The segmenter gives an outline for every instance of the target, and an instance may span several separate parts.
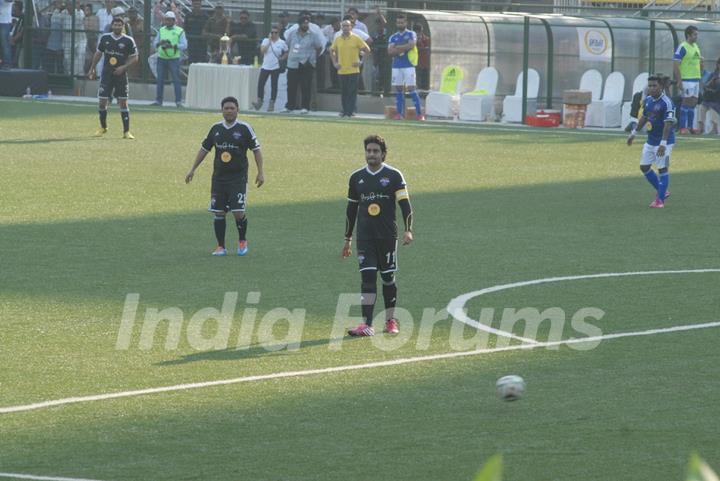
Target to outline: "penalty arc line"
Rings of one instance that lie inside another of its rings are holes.
[[[0,408],[0,414],[7,414],[41,409],[72,404],[141,396],[146,395],[252,382],[279,379],[303,377],[307,376],[402,365],[420,362],[457,358],[502,352],[588,343],[611,339],[654,335],[720,327],[720,321],[705,323],[612,334],[548,342],[539,342],[532,344],[526,344],[459,352],[446,353],[353,365],[349,365],[298,371],[293,371],[212,381],[173,385],[161,387],[59,399],[23,405],[4,407]]]
[[[0,472],[0,478],[23,479],[42,481],[101,481],[82,478],[54,477],[48,476],[40,476],[23,474],[13,473],[4,473]]]

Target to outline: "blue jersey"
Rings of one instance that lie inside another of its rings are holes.
[[[414,31],[408,30],[401,32],[397,32],[390,37],[389,43],[398,46],[407,44],[412,41],[416,41],[416,35]],[[392,68],[413,68],[414,66],[410,62],[408,58],[408,52],[405,52],[400,55],[393,57]]]
[[[676,120],[674,107],[672,102],[668,96],[662,94],[656,99],[651,96],[647,96],[643,105],[643,115],[651,126],[651,128],[648,132],[647,144],[654,146],[660,145],[662,138],[664,127],[666,122],[674,123]],[[675,138],[672,128],[666,143],[670,144],[674,144]]]

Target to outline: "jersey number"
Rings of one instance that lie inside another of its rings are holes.
[[[244,193],[239,193],[237,194],[238,204],[244,204],[245,202],[245,198],[246,194]]]
[[[388,265],[395,265],[396,251],[392,251],[387,253],[386,254],[386,261]]]

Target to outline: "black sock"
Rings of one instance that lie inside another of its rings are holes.
[[[99,110],[99,116],[101,128],[106,129],[107,129],[107,111],[106,109],[104,110]]]
[[[120,111],[123,125],[124,132],[128,132],[129,130],[129,111],[127,110],[122,110]]]
[[[225,216],[219,217],[221,216],[214,216],[214,228],[217,241],[219,246],[225,247],[225,237],[226,223]]]
[[[383,284],[383,294],[385,309],[390,309],[395,308],[396,304],[397,291],[397,287],[395,283],[389,285]]]
[[[374,307],[376,296],[376,292],[363,292],[361,295],[361,308],[362,316],[365,322],[368,326],[372,326],[373,320],[373,315]]]
[[[247,224],[248,224],[247,217],[243,217],[243,219],[239,220],[236,219],[236,225],[238,230],[239,236],[239,240],[242,241],[246,240]]]

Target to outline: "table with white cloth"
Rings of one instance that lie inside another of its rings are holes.
[[[186,91],[186,105],[192,108],[215,109],[219,110],[221,100],[229,95],[238,98],[239,110],[249,110],[257,94],[257,85],[260,69],[255,67],[242,65],[227,65],[203,63],[194,63],[190,65]]]

